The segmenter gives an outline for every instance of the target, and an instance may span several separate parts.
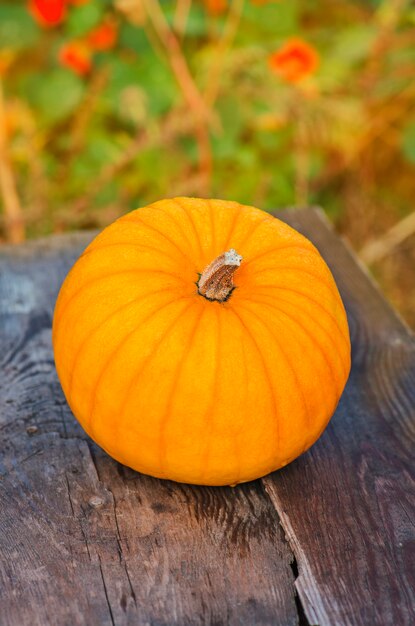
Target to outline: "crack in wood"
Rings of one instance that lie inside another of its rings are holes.
[[[122,536],[120,530],[118,518],[116,498],[112,491],[107,487],[108,491],[111,493],[112,497],[114,516],[116,528],[117,536],[117,542],[119,550],[119,557],[122,564],[125,570],[126,575],[129,585],[132,599],[135,605],[137,606],[136,597],[128,569],[127,563],[125,559],[122,544]]]
[[[262,492],[263,497],[268,501],[275,511],[276,515],[275,523],[277,527],[279,524],[284,532],[284,540],[286,545],[289,550],[291,557],[289,564],[293,575],[292,586],[292,592],[296,608],[298,621],[298,626],[320,626],[316,623],[311,624],[306,615],[302,601],[296,586],[296,582],[299,576],[298,562],[292,545],[285,531],[283,522],[273,499],[270,497],[263,479],[261,479],[255,482],[258,486],[258,490]]]
[[[105,596],[108,608],[112,626],[115,626],[115,623],[110,601],[109,599],[107,587],[102,567],[101,559],[99,555],[98,554],[99,567],[101,575]]]
[[[294,579],[294,597],[298,615],[298,626],[320,626],[317,624],[311,624],[307,618],[305,612],[300,596],[296,588],[295,583],[299,576],[297,560],[294,555],[290,564],[293,573]]]
[[[0,474],[0,479],[3,479],[2,480],[6,478],[15,472],[18,471],[19,466],[22,465],[34,457],[40,455],[42,455],[44,451],[40,448],[27,456],[25,458],[21,459],[11,467],[11,469],[6,472],[2,474]]]
[[[83,536],[89,559],[92,563],[92,559],[90,551],[89,546],[88,540],[84,529],[82,523],[83,522],[80,522],[80,526],[81,532]]]
[[[67,487],[68,497],[71,509],[72,514],[75,519],[75,513],[73,504],[72,499],[69,483],[68,477],[65,471],[65,479]]]

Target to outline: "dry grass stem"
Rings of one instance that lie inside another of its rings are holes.
[[[360,257],[365,263],[370,264],[380,260],[390,254],[405,240],[415,233],[415,211],[410,214],[401,220],[380,237],[373,241],[368,242],[362,249],[360,252]]]
[[[19,243],[25,240],[25,232],[23,214],[19,198],[16,187],[14,176],[8,153],[7,128],[4,96],[2,83],[0,80],[0,189],[3,202],[3,208],[5,216],[5,228],[7,240],[13,243]]]

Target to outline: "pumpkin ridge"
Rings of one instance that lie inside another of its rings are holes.
[[[333,285],[327,282],[320,276],[303,268],[301,265],[291,267],[282,265],[281,266],[273,265],[272,272],[280,269],[284,271],[284,272],[288,271],[292,271],[296,272],[310,276],[323,285],[331,292],[333,292]],[[262,269],[252,273],[253,277],[259,276],[264,273],[270,271]]]
[[[235,479],[231,486],[233,486],[241,482],[242,474],[242,469],[240,451],[240,445],[238,445],[239,434],[237,434],[233,439],[235,455],[236,462],[235,467],[236,471],[235,472]]]
[[[186,247],[190,250],[192,255],[196,256],[193,246],[193,242],[191,237],[186,233],[186,229],[183,229],[179,222],[174,217],[177,212],[173,212],[169,211],[164,207],[165,201],[161,201],[162,206],[156,207],[171,219],[176,226],[180,232],[184,240]],[[169,202],[173,201],[180,209],[182,208],[176,200],[176,198],[172,198]],[[187,211],[184,211],[187,216]],[[198,245],[196,241],[196,247]]]
[[[59,305],[67,308],[76,298],[79,295],[87,288],[91,285],[116,276],[133,274],[150,273],[162,274],[174,278],[184,284],[187,284],[185,280],[177,273],[168,272],[164,270],[151,269],[143,268],[145,269],[135,268],[130,270],[126,269],[108,273],[91,279],[82,284],[80,288],[74,292],[68,300],[62,304],[58,302]]]
[[[106,371],[110,364],[113,360],[115,355],[120,351],[131,336],[136,332],[140,330],[140,328],[136,328],[126,334],[115,349],[111,351],[109,357],[102,368],[91,395],[92,399],[88,413],[90,417],[89,422],[89,427],[92,433],[93,431],[93,426],[92,421],[95,408],[98,387],[101,382]],[[157,306],[156,310],[147,315],[141,322],[142,325],[147,322],[152,316],[168,307],[169,305],[177,303],[177,298],[174,299],[165,304],[161,307]],[[170,325],[166,332],[155,345],[155,350],[170,328]],[[177,321],[183,313],[187,307],[183,307],[179,315],[175,321]],[[125,398],[124,400],[121,406],[125,405]]]
[[[330,342],[334,349],[336,350],[336,343],[331,335],[326,328],[322,325],[318,319],[312,316],[306,311],[302,311],[302,309],[296,308],[294,303],[277,296],[263,296],[260,298],[256,297],[254,301],[266,306],[268,306],[282,313],[297,323],[297,321],[294,316],[278,306],[274,303],[280,302],[295,308],[297,312],[299,311],[313,322],[324,334]],[[304,332],[309,336],[312,341],[315,341],[302,324],[301,325],[304,329]],[[342,362],[342,374],[347,377],[348,373],[344,368]],[[264,297],[270,298],[271,302],[267,301]],[[243,298],[248,302],[251,302],[247,298]]]
[[[261,226],[266,222],[270,222],[275,219],[269,214],[259,221],[256,222],[252,228],[247,230],[241,241],[235,242],[235,247],[238,248],[241,253],[245,258],[246,253],[243,252],[243,248],[248,240],[251,239],[254,234],[259,228]]]
[[[256,263],[260,259],[270,254],[290,249],[298,249],[307,251],[318,255],[317,251],[311,247],[303,246],[305,245],[296,244],[280,246],[278,243],[273,248],[251,258],[247,259],[246,264],[251,263]]]
[[[139,370],[134,373],[127,388],[122,402],[119,409],[119,419],[118,423],[120,428],[122,418],[123,420],[126,404],[127,406],[131,390],[145,368],[149,363],[167,335],[181,318],[183,314],[190,309],[192,305],[192,301],[190,301],[173,320],[165,329],[161,336],[158,337],[158,341],[154,344],[150,353],[144,359]],[[171,301],[176,303],[176,300]],[[146,320],[150,317],[149,315]]]
[[[198,232],[189,212],[186,209],[179,198],[174,198],[173,200],[176,205],[180,208],[182,212],[186,217],[188,223],[192,229],[194,234],[194,239],[199,250],[200,257],[203,258],[204,252],[202,247],[202,243]]]
[[[211,227],[210,226],[211,234],[211,248],[214,252],[214,256],[217,256],[217,251],[218,249],[216,239],[216,233],[215,222],[214,213],[213,215],[214,210],[212,201],[208,198],[207,203],[208,211],[210,223]]]
[[[183,238],[184,246],[189,249],[193,249],[192,248],[191,242],[186,232],[184,232],[182,228],[173,216],[172,212],[170,212],[164,208],[164,203],[167,201],[159,201],[151,205],[153,210],[157,210],[163,215],[170,219],[170,220],[175,226],[178,230],[182,238]]]
[[[83,258],[95,252],[99,252],[108,248],[117,247],[123,247],[127,246],[135,248],[142,248],[150,251],[156,254],[160,254],[164,256],[176,264],[178,260],[172,257],[161,249],[138,242],[120,241],[118,242],[107,243],[102,245],[97,244],[97,245],[91,248],[90,246],[81,254],[79,258]]]
[[[118,270],[86,281],[79,289],[72,293],[70,297],[65,302],[64,297],[65,294],[61,291],[57,300],[55,307],[53,327],[53,339],[54,339],[58,330],[61,321],[64,316],[59,316],[60,309],[65,308],[65,312],[66,314],[66,309],[78,295],[82,293],[88,287],[96,282],[124,274],[136,273],[136,270],[126,270]],[[70,271],[65,281],[64,285],[70,277],[71,273]]]
[[[125,270],[118,271],[96,277],[85,282],[78,290],[71,294],[67,302],[61,301],[61,297],[59,297],[55,306],[54,321],[53,323],[52,336],[53,341],[54,343],[58,335],[62,320],[64,319],[67,313],[68,307],[72,305],[83,292],[89,287],[94,284],[113,277],[127,274],[146,273],[148,270],[136,270],[138,269],[129,270],[125,269]],[[157,273],[164,274],[174,277],[179,280],[184,284],[186,282],[178,275],[168,273],[161,270],[159,271],[156,270]],[[63,306],[65,313],[59,314]]]
[[[173,398],[179,382],[179,377],[184,365],[189,352],[189,348],[200,325],[201,320],[205,312],[205,308],[203,306],[195,317],[195,321],[186,343],[186,349],[183,349],[182,353],[182,357],[177,364],[173,379],[173,384],[170,390],[164,415],[159,426],[159,460],[161,469],[163,472],[164,464],[163,457],[166,458],[166,452],[165,431],[169,417],[169,412]]]
[[[236,207],[234,210],[234,214],[231,221],[229,231],[225,242],[224,243],[223,248],[224,250],[228,250],[230,248],[234,248],[234,246],[232,246],[230,242],[234,231],[236,226],[236,224],[240,215],[241,211],[240,207]]]
[[[258,320],[261,325],[268,333],[273,339],[276,345],[283,357],[292,373],[297,386],[299,390],[302,401],[304,408],[305,426],[308,431],[312,422],[310,409],[305,397],[303,389],[301,385],[295,368],[292,362],[288,357],[285,351],[281,346],[281,344],[276,337],[273,331],[269,329],[260,316],[258,315],[249,308],[247,308],[245,302],[244,310],[247,311],[254,317]]]
[[[96,335],[99,330],[101,330],[104,325],[119,313],[130,306],[133,306],[143,299],[171,290],[171,287],[167,287],[163,289],[141,295],[122,305],[113,311],[100,322],[91,332],[87,333],[83,340],[80,343],[74,357],[71,367],[71,374],[68,383],[68,391],[67,395],[70,399],[76,365],[81,353],[88,344],[89,340]]]
[[[317,326],[321,329],[332,345],[336,351],[336,343],[326,328],[322,325],[318,319],[308,314],[311,321]],[[264,294],[260,300],[257,296],[255,299],[255,302],[261,303],[287,315],[290,319],[295,320],[295,318],[291,314],[287,313],[284,309],[280,308],[272,302],[267,302],[264,298]],[[271,296],[267,296],[275,301],[284,303],[293,307],[295,307],[294,303],[283,299],[279,297],[274,298]],[[342,372],[345,377],[347,377],[348,373],[343,367],[343,362],[342,365]],[[311,334],[306,331],[310,338],[312,338]],[[298,307],[297,310],[301,310]]]
[[[300,295],[317,306],[332,320],[336,327],[339,333],[344,340],[347,346],[351,345],[339,324],[335,316],[331,313],[329,309],[325,308],[321,303],[315,300],[308,295],[303,292],[287,287],[280,286],[276,285],[256,285],[255,288],[256,289],[262,288],[268,290],[273,289],[279,291],[284,291],[291,292],[295,294]]]
[[[216,366],[214,372],[214,376],[212,386],[211,400],[205,412],[203,419],[206,424],[206,446],[204,451],[201,455],[200,471],[199,480],[203,483],[206,473],[206,469],[210,453],[211,445],[211,437],[213,429],[213,420],[209,418],[210,413],[215,404],[215,400],[219,379],[219,368]],[[216,338],[215,361],[215,365],[219,362],[220,351],[221,347],[221,322],[218,313],[220,312],[216,309]]]
[[[171,244],[179,253],[183,257],[189,262],[191,263],[191,259],[181,250],[179,246],[174,240],[169,237],[162,231],[149,224],[143,220],[129,219],[126,217],[122,217],[121,220],[126,223],[130,223],[143,226],[154,232],[163,238]]]
[[[278,408],[275,396],[273,385],[269,375],[267,365],[263,357],[262,352],[250,328],[245,323],[239,312],[233,308],[231,310],[241,324],[255,349],[258,355],[264,373],[264,377],[270,390],[270,395],[274,411],[275,432],[276,442],[276,456],[278,456],[278,450],[280,447],[280,428],[278,418]]]
[[[270,308],[275,311],[279,314],[283,314],[290,320],[296,324],[303,332],[303,333],[322,356],[327,366],[331,376],[335,390],[335,395],[337,398],[339,394],[338,389],[338,379],[334,371],[332,364],[327,360],[327,356],[321,345],[317,342],[298,320],[288,313],[282,309],[269,303],[262,301],[262,305]],[[314,319],[313,322],[318,326]]]

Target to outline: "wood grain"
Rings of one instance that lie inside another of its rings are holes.
[[[346,625],[413,625],[415,621],[415,347],[414,337],[387,303],[345,246],[333,235],[321,216],[317,222],[312,211],[297,211],[283,214],[284,218],[315,242],[332,269],[347,309],[352,338],[353,366],[349,381],[336,413],[324,434],[311,450],[286,468],[262,480],[277,509],[288,540],[296,556],[299,573],[296,584],[308,622],[319,626]]]
[[[56,376],[51,347],[51,322],[54,303],[59,286],[72,263],[90,239],[91,235],[54,238],[28,246],[0,250],[0,451],[0,626],[150,625],[155,626],[248,624],[294,626],[299,620],[294,595],[294,576],[290,566],[292,554],[284,539],[277,514],[259,481],[236,489],[200,488],[160,481],[136,473],[116,463],[90,442],[69,411]]]

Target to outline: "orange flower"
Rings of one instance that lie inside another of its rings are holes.
[[[65,15],[65,0],[29,0],[28,8],[33,17],[38,24],[44,27],[50,27],[61,23]]]
[[[207,10],[210,14],[214,15],[218,15],[222,13],[226,10],[227,6],[227,0],[204,0],[204,3]]]
[[[287,82],[296,83],[307,77],[316,71],[319,61],[319,57],[316,49],[300,38],[293,38],[285,42],[283,46],[269,57],[269,65],[273,72],[274,72]]]
[[[91,53],[84,43],[77,41],[72,41],[64,45],[59,52],[59,60],[62,66],[67,67],[80,76],[84,76],[89,73],[92,67]]]
[[[115,45],[117,41],[118,29],[115,23],[111,21],[108,21],[101,24],[89,33],[87,40],[92,49],[99,51],[111,50]]]

